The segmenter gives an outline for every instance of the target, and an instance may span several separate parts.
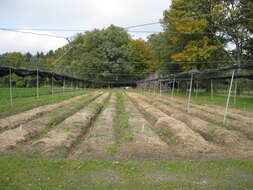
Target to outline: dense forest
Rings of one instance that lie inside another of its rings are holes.
[[[160,22],[163,28],[162,32],[150,35],[146,40],[132,38],[125,29],[112,25],[107,28],[100,30],[96,29],[92,31],[78,34],[71,40],[69,44],[54,51],[50,51],[47,53],[39,52],[35,55],[28,53],[24,54],[16,52],[12,53],[7,53],[0,55],[0,65],[27,68],[38,68],[43,70],[52,71],[59,73],[90,80],[108,82],[117,82],[134,81],[142,79],[155,72],[163,74],[173,73],[187,70],[196,69],[216,68],[226,65],[245,63],[252,58],[253,52],[253,4],[251,0],[173,0],[170,8],[164,11],[163,17]],[[26,82],[16,76],[16,86],[27,86]]]

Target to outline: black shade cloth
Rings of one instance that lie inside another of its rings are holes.
[[[41,78],[52,78],[52,77],[56,80],[71,80],[75,82],[86,82],[86,81],[81,79],[64,75],[61,75],[56,73],[39,70],[34,70],[18,68],[6,67],[0,66],[0,77],[8,76],[11,73],[9,72],[14,73],[18,76],[22,77],[33,76],[37,76],[37,72]]]
[[[0,67],[0,77],[3,77],[9,75],[10,71],[10,68],[8,67]]]
[[[112,81],[109,83],[128,83],[130,84],[147,82],[158,81],[167,81],[172,80],[175,78],[177,80],[190,80],[192,75],[194,76],[194,80],[208,80],[212,79],[217,80],[230,79],[232,75],[222,76],[215,76],[202,78],[198,77],[196,77],[200,74],[212,74],[224,71],[243,69],[247,69],[248,70],[253,69],[253,62],[251,61],[247,64],[237,64],[224,67],[223,67],[219,69],[210,69],[202,71],[197,70],[193,70],[185,72],[183,72],[175,74],[165,75],[155,79],[138,81],[117,81],[119,82]],[[85,80],[68,76],[46,71],[38,70],[21,69],[19,68],[6,67],[0,66],[0,77],[9,76],[10,72],[15,74],[21,77],[32,76],[36,76],[38,71],[38,75],[43,78],[53,78],[58,81],[59,80],[67,80],[75,82],[80,82],[93,83],[98,81],[92,80]],[[248,79],[253,80],[253,74],[251,75],[247,74],[249,75],[235,75],[235,78],[244,78]],[[104,81],[99,81],[102,82]]]
[[[19,76],[21,77],[32,76],[36,76],[37,72],[38,71],[23,69],[13,69],[14,73]]]
[[[217,69],[210,69],[202,71],[198,70],[192,70],[175,74],[163,75],[158,78],[147,80],[142,80],[137,82],[140,83],[149,82],[160,81],[169,81],[174,79],[175,78],[177,80],[191,80],[191,76],[192,74],[195,76],[199,74],[212,74],[226,71],[242,69],[243,70],[252,70],[253,68],[253,61],[249,61],[249,63],[247,64],[236,64],[224,67]],[[210,79],[219,80],[229,79],[233,76],[232,75],[229,75],[225,76],[221,76],[215,77],[217,76],[212,77],[198,78],[193,77],[195,78],[192,80],[212,80]],[[245,78],[251,80],[253,80],[253,74],[251,75],[235,75],[235,78]]]

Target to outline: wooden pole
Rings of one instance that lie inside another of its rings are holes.
[[[51,81],[51,86],[52,90],[51,88],[52,93],[52,97],[54,93],[53,87],[54,88],[53,76],[53,72],[52,74]]]
[[[198,81],[196,81],[196,97],[198,97]]]
[[[37,65],[37,92],[36,90],[37,94],[37,98],[39,98],[39,76],[38,63]]]
[[[10,103],[11,107],[13,107],[13,98],[12,85],[12,77],[11,68],[9,68],[9,89]]]
[[[162,94],[162,81],[160,81],[160,97]]]
[[[175,76],[173,80],[172,95],[172,98],[174,98],[174,94],[175,84]]]
[[[235,83],[234,96],[234,104],[237,104],[237,93],[238,83],[238,79],[235,79]]]
[[[226,105],[224,116],[223,124],[226,124],[228,110],[230,99],[232,89],[233,83],[235,72],[236,71],[233,71],[230,84],[228,95]]]
[[[63,77],[63,94],[65,91],[65,77]]]
[[[188,114],[190,110],[191,96],[192,89],[193,79],[193,74],[191,74],[191,78],[190,87],[188,100],[187,109]]]

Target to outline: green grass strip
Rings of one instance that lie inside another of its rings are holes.
[[[114,119],[114,126],[116,142],[118,144],[122,143],[125,140],[132,141],[133,139],[133,135],[130,133],[128,123],[129,116],[126,112],[125,107],[125,100],[126,102],[124,95],[122,91],[116,91],[116,115]]]
[[[67,93],[51,95],[40,96],[38,99],[35,97],[23,98],[19,98],[15,99],[13,106],[12,108],[9,104],[0,104],[0,118],[8,117],[8,116],[12,115],[25,111],[41,106],[51,104],[57,103],[70,98],[81,95],[85,94],[88,91],[76,91],[78,92],[68,93]]]
[[[142,189],[149,190],[171,190],[178,189],[187,190],[200,189],[207,190],[220,189],[224,190],[241,189],[250,190],[253,186],[253,160],[236,161],[232,160],[228,161],[168,161],[142,162],[103,162],[75,160],[63,160],[41,159],[28,158],[23,156],[17,157],[0,155],[0,186],[1,190],[8,190],[27,189],[31,190],[48,189],[60,190],[79,189],[105,190],[110,189],[133,190],[138,190]]]

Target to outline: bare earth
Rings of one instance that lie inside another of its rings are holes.
[[[115,129],[115,117],[117,117],[117,97],[115,92],[100,93],[96,92],[83,96],[77,97],[52,105],[48,105],[36,108],[23,113],[11,116],[0,120],[0,151],[4,153],[13,154],[37,154],[46,157],[74,159],[122,161],[135,160],[139,161],[160,160],[197,159],[251,159],[253,156],[253,140],[252,113],[239,110],[231,109],[229,115],[232,117],[228,119],[228,126],[222,125],[222,119],[223,109],[219,106],[192,104],[190,113],[186,112],[185,100],[177,97],[172,98],[165,95],[161,96],[157,95],[130,93],[123,94],[125,113],[128,119],[128,125],[126,129],[128,136],[122,138],[120,142],[116,141],[117,132]]]

